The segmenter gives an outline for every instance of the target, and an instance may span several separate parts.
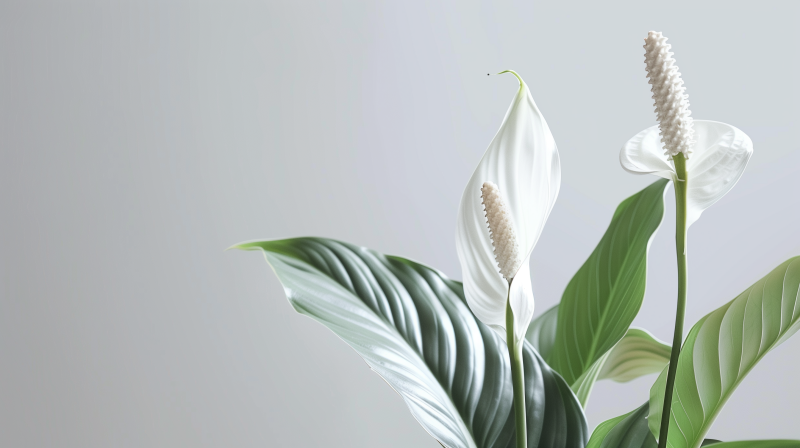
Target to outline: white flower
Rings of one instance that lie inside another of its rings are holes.
[[[510,72],[519,78],[520,86],[501,126],[478,165],[466,187],[459,207],[456,234],[456,246],[463,273],[465,295],[470,308],[477,317],[505,337],[505,322],[506,301],[509,300],[514,316],[515,338],[520,341],[524,336],[533,314],[534,304],[530,277],[529,258],[555,202],[560,186],[560,163],[556,145],[548,126],[534,102],[526,85],[516,73]],[[486,214],[482,199],[482,187],[486,182],[494,184],[490,187],[492,195],[499,195],[503,203],[503,216],[512,232],[515,244],[511,245],[509,238],[503,237],[503,246],[498,252],[510,254],[496,258]],[[502,261],[510,282],[501,274],[497,259],[505,257],[512,261]]]
[[[739,180],[752,154],[752,141],[744,132],[728,124],[703,120],[692,120],[688,108],[689,104],[680,74],[664,37],[660,33],[650,32],[644,46],[646,67],[653,93],[659,124],[640,132],[626,143],[620,153],[620,163],[625,170],[635,174],[652,174],[678,182],[687,181],[687,228],[698,219],[702,212],[725,195]],[[686,157],[686,179],[679,179],[671,158],[680,154]]]

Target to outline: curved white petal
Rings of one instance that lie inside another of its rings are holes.
[[[687,227],[696,221],[703,211],[723,197],[740,179],[753,152],[753,145],[751,139],[739,129],[724,123],[702,120],[695,120],[694,124],[696,144],[692,153],[686,164],[688,180],[687,201]]]
[[[515,294],[515,302],[523,297],[530,302],[529,306],[519,306],[520,313],[516,313],[515,328],[524,335],[531,318],[527,308],[533,309],[533,296],[523,291],[530,290],[530,277],[521,273],[529,270],[527,261],[554,204],[560,187],[560,163],[555,142],[545,120],[536,106],[525,83],[520,79],[520,88],[513,100],[501,126],[477,167],[465,189],[459,208],[456,233],[456,246],[461,265],[467,302],[475,315],[483,322],[503,333],[505,326],[505,311],[508,294],[508,283],[500,274],[495,258],[481,198],[481,185],[487,181],[496,183],[510,210],[521,252],[525,257],[519,275],[520,294]]]
[[[509,300],[515,319],[514,331],[516,340],[519,341],[524,338],[533,315],[534,311],[534,300],[530,275],[529,260],[526,260],[521,267],[511,283],[510,288]]]
[[[687,201],[687,227],[694,223],[702,212],[725,195],[736,183],[743,173],[753,151],[752,141],[744,132],[728,124],[705,120],[694,120],[694,129],[696,142],[686,165],[688,182]],[[625,170],[637,174],[644,174],[648,173],[673,180],[676,174],[672,162],[667,159],[660,138],[658,126],[653,126],[639,133],[627,142],[620,153],[620,162]]]
[[[653,174],[670,180],[674,179],[675,173],[674,168],[667,158],[661,142],[659,127],[656,125],[640,132],[626,143],[623,147],[620,153],[620,162],[623,168],[627,171],[634,174]]]

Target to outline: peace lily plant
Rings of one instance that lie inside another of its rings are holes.
[[[681,77],[664,36],[652,31],[644,41],[646,72],[651,84],[658,124],[641,132],[627,142],[619,155],[622,168],[635,174],[653,174],[662,178],[619,204],[602,239],[566,287],[559,304],[533,319],[534,307],[529,259],[559,193],[560,165],[555,141],[525,82],[518,74],[519,88],[498,131],[465,188],[457,216],[456,245],[463,276],[462,284],[425,265],[326,238],[299,238],[241,243],[234,248],[261,250],[283,285],[293,308],[325,325],[353,348],[402,396],[416,420],[444,447],[695,448],[714,444],[717,448],[758,447],[800,447],[800,440],[726,442],[705,438],[710,426],[733,391],[762,357],[800,329],[800,257],[790,258],[729,302],[699,320],[684,339],[683,323],[687,296],[687,230],[704,211],[729,191],[741,176],[752,153],[752,141],[736,127],[713,121],[693,120]],[[665,189],[671,181],[675,191],[678,288],[673,345],[656,340],[647,330],[630,327],[644,300],[648,247],[663,218]],[[583,413],[595,381],[606,379],[623,382],[659,372],[647,402],[629,413],[603,422],[590,433]]]

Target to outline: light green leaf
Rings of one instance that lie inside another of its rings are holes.
[[[697,448],[714,420],[732,393],[747,374],[764,355],[796,332],[800,327],[800,257],[795,257],[783,263],[733,300],[702,318],[691,330],[684,343],[678,363],[667,444],[674,448]],[[665,369],[651,390],[649,426],[654,435],[659,433],[667,369]]]
[[[644,375],[660,372],[668,364],[671,350],[670,346],[658,340],[645,330],[630,327],[622,339],[591,366],[571,387],[585,408],[594,384],[597,380],[610,379],[619,382],[627,382]]]
[[[627,382],[644,375],[659,373],[668,364],[672,347],[657,339],[645,329],[630,328],[622,339],[610,352],[599,374],[598,379],[609,379],[619,382]]]
[[[663,199],[667,180],[659,180],[621,203],[618,207],[607,230],[596,248],[567,286],[559,306],[557,328],[555,342],[547,360],[573,386],[578,379],[592,369],[594,364],[622,339],[641,306],[645,291],[647,253],[651,239],[662,221],[664,208]]]
[[[506,345],[497,333],[476,319],[465,303],[461,284],[447,278],[438,271],[405,259],[386,256],[361,247],[322,238],[298,238],[286,240],[244,243],[235,247],[243,249],[261,249],[283,285],[289,300],[295,310],[324,324],[358,352],[372,369],[387,381],[403,398],[414,416],[430,434],[446,447],[513,447],[515,440],[511,377]],[[582,409],[565,381],[541,359],[529,343],[523,347],[526,388],[528,447],[584,448],[588,433]]]

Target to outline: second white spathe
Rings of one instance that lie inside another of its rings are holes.
[[[686,161],[686,170],[688,179],[687,200],[687,228],[698,219],[703,212],[730,191],[742,175],[753,152],[753,145],[751,140],[744,132],[733,126],[719,122],[703,120],[694,120],[694,140],[691,155]],[[674,181],[679,181],[673,164],[665,153],[657,125],[642,131],[628,141],[623,147],[620,153],[620,163],[626,171],[636,174],[653,174]]]

